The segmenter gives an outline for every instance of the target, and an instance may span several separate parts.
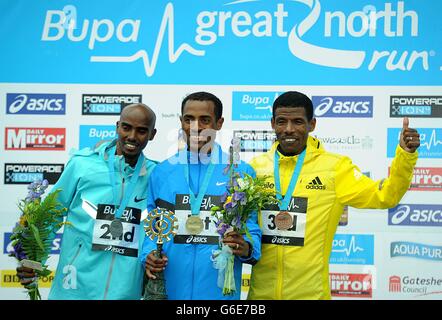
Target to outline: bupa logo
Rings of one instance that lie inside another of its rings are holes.
[[[116,126],[96,125],[80,125],[79,149],[82,149],[87,147],[92,148],[101,140],[112,140],[116,138]]]
[[[442,158],[442,128],[416,128],[420,135],[420,141],[421,145],[418,149],[419,154],[419,158]],[[398,144],[401,132],[401,128],[388,128],[387,135],[387,157],[392,158],[394,157],[396,148]]]
[[[423,45],[419,40],[419,23],[423,19],[415,7],[406,6],[404,1],[386,2],[377,7],[370,4],[352,11],[327,10],[327,1],[312,0],[308,1],[297,1],[274,3],[263,11],[261,6],[250,6],[249,1],[226,1],[219,9],[195,8],[196,14],[184,18],[180,16],[180,28],[175,28],[175,17],[181,14],[179,10],[175,10],[174,3],[168,2],[165,7],[143,8],[158,14],[162,17],[148,47],[152,48],[151,53],[139,46],[135,46],[131,51],[122,55],[115,52],[124,52],[118,48],[110,52],[103,51],[103,45],[107,43],[138,44],[142,20],[126,18],[119,21],[107,19],[77,19],[77,8],[71,5],[67,6],[62,10],[47,10],[42,30],[41,41],[69,41],[81,44],[83,48],[91,50],[90,61],[96,63],[137,63],[148,77],[154,76],[159,61],[167,59],[171,63],[177,62],[182,55],[208,58],[207,50],[218,42],[227,38],[236,44],[239,41],[258,42],[271,37],[287,44],[287,51],[295,58],[317,66],[341,69],[358,69],[365,68],[369,71],[379,69],[388,71],[401,70],[402,72],[416,69],[428,71],[430,67],[431,50],[422,50]],[[342,48],[342,44],[348,44],[348,38],[364,39],[360,48]],[[338,38],[337,44],[325,47],[321,45],[320,39]],[[269,57],[255,50],[249,59],[256,57],[261,61],[265,61]],[[180,43],[176,39],[190,39],[193,35],[194,41]],[[379,44],[374,48],[365,45],[366,41]],[[191,26],[181,24],[183,19],[193,22]],[[409,40],[414,40],[417,50],[410,47]],[[180,36],[177,30],[184,30],[187,37]],[[300,17],[296,14],[301,10],[307,12]],[[433,69],[438,69],[440,65],[435,60]],[[165,58],[158,57],[164,51]],[[98,53],[93,51],[100,45]],[[167,50],[160,50],[168,44]]]
[[[36,115],[40,114],[45,115],[66,114],[66,101],[65,94],[34,94],[26,93],[8,93],[6,99],[6,114],[32,114]]]
[[[316,117],[324,117],[359,118],[373,118],[373,96],[313,96],[312,100],[314,107],[314,113]]]
[[[404,204],[400,205],[388,210],[388,224],[394,226],[423,226],[438,227],[442,226],[442,205],[426,205]]]
[[[330,264],[356,264],[373,265],[374,261],[374,235],[352,234],[336,234],[333,240],[332,246],[332,250],[330,258]]]
[[[10,237],[11,237],[12,233],[8,232],[6,232],[5,234],[4,232],[4,237],[3,254],[8,255],[14,251]],[[61,244],[61,240],[62,234],[58,233],[56,233],[55,237],[52,242],[51,250],[50,254],[59,254],[60,252]]]
[[[272,109],[273,103],[279,95],[281,93],[275,92],[237,92],[233,92],[232,99],[232,120],[253,121],[270,121],[272,114]]]
[[[396,242],[392,242],[390,246],[390,257],[394,258],[397,257],[407,257],[419,259],[438,261],[442,261],[442,246],[438,246],[419,243],[402,241],[398,241]]]
[[[5,150],[47,150],[60,151],[65,150],[66,128],[5,128]]]

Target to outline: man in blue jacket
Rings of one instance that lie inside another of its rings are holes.
[[[179,225],[178,231],[171,241],[165,242],[163,246],[163,255],[161,259],[155,257],[156,242],[145,238],[141,259],[145,266],[146,274],[150,280],[155,278],[155,273],[164,269],[166,284],[166,292],[169,299],[195,300],[202,299],[240,299],[242,267],[243,262],[254,264],[260,257],[261,233],[255,212],[247,222],[248,228],[253,240],[233,232],[223,239],[224,244],[228,245],[235,255],[234,274],[236,290],[233,295],[223,296],[222,289],[217,286],[218,270],[214,268],[211,258],[213,251],[218,250],[219,238],[210,210],[212,206],[221,204],[220,198],[226,191],[229,176],[223,172],[228,162],[228,157],[215,142],[216,132],[223,127],[222,102],[215,95],[205,92],[197,92],[189,95],[183,100],[180,120],[186,143],[186,148],[170,158],[157,165],[149,179],[148,196],[148,212],[158,207],[174,211]],[[240,173],[246,173],[255,177],[253,169],[246,163],[240,162],[235,170]],[[192,192],[196,201],[190,200]]]
[[[62,205],[68,208],[66,219],[68,223],[64,228],[58,265],[48,299],[140,299],[142,290],[143,268],[138,259],[145,235],[141,222],[147,214],[146,207],[146,197],[148,178],[156,163],[144,157],[142,152],[149,140],[153,139],[156,133],[154,112],[145,104],[133,104],[124,108],[117,124],[118,139],[110,142],[105,142],[93,149],[88,148],[74,152],[58,182],[54,185],[53,190],[60,189],[59,198]],[[18,277],[29,276],[29,270],[18,269]],[[21,284],[27,284],[24,279]]]

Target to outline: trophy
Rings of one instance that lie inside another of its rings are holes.
[[[174,217],[174,212],[161,208],[156,208],[150,212],[147,218],[146,217],[144,227],[146,235],[152,240],[156,239],[157,249],[154,254],[158,258],[162,257],[162,251],[163,243],[170,240],[169,236],[176,234],[178,226],[176,217]],[[144,290],[143,300],[166,300],[167,298],[164,274],[162,270],[161,272],[155,274],[156,279],[147,279]]]

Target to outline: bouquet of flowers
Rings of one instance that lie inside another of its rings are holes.
[[[63,224],[62,219],[64,213],[67,209],[60,206],[57,200],[57,196],[61,189],[51,192],[42,202],[41,198],[49,184],[47,180],[42,181],[35,181],[28,186],[29,191],[27,197],[19,202],[18,207],[22,213],[17,224],[14,228],[11,238],[13,251],[9,254],[18,260],[21,266],[28,267],[34,269],[37,276],[35,281],[25,287],[31,300],[40,300],[41,298],[38,287],[38,277],[48,276],[51,272],[44,263],[48,259],[52,243],[52,234]]]
[[[246,224],[246,222],[253,212],[257,212],[266,205],[279,203],[274,190],[267,187],[266,182],[267,177],[258,177],[254,178],[244,172],[243,176],[233,170],[239,161],[239,140],[233,140],[230,149],[230,160],[225,170],[225,174],[229,174],[229,180],[226,193],[221,197],[222,207],[212,207],[212,214],[216,220],[217,231],[220,236],[220,248],[212,253],[212,260],[215,268],[218,269],[218,286],[223,289],[223,295],[230,295],[235,293],[236,289],[234,278],[234,256],[230,247],[222,243],[222,238],[231,231],[235,231],[241,234],[245,234],[253,246],[253,241]]]

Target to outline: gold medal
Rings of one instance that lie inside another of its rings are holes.
[[[203,221],[198,217],[200,216],[192,215],[188,217],[186,221],[186,230],[191,234],[195,234],[193,235],[199,234],[203,231],[204,227]]]
[[[285,211],[282,211],[278,213],[275,218],[275,224],[278,230],[288,230],[292,227],[293,223],[293,219],[289,212]]]

